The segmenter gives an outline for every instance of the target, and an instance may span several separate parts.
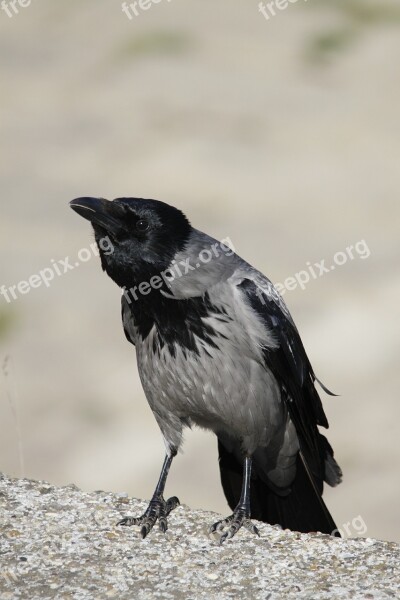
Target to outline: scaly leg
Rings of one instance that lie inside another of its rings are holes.
[[[251,522],[250,517],[251,513],[250,508],[250,487],[251,469],[252,461],[251,457],[245,457],[244,470],[241,496],[239,502],[232,515],[213,524],[210,528],[210,533],[222,532],[225,527],[229,527],[227,531],[220,536],[219,543],[223,544],[225,540],[233,537],[242,526],[246,527],[250,532],[260,535],[256,526]]]
[[[167,477],[173,458],[176,454],[166,455],[162,468],[159,480],[151,500],[146,510],[142,516],[138,517],[126,517],[116,524],[126,526],[141,525],[141,536],[144,539],[152,529],[158,519],[160,529],[164,534],[168,529],[167,517],[174,508],[180,504],[178,497],[172,497],[165,501],[163,495]]]

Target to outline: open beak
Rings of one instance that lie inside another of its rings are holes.
[[[91,222],[93,226],[99,226],[111,234],[115,234],[124,229],[124,218],[125,214],[122,208],[113,202],[102,198],[82,197],[72,200],[70,203],[71,208],[81,216]]]

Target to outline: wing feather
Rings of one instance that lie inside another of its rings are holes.
[[[284,302],[269,280],[262,285],[258,285],[259,281],[245,277],[237,286],[244,295],[246,301],[273,336],[278,343],[274,348],[267,344],[263,349],[263,357],[266,365],[272,372],[280,387],[282,396],[287,405],[291,419],[296,429],[302,453],[308,465],[322,488],[322,483],[325,473],[326,450],[321,443],[321,436],[318,429],[318,425],[328,428],[328,422],[324,412],[321,400],[315,387],[316,378],[297,329]]]

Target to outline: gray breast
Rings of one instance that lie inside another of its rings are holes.
[[[138,369],[147,398],[168,443],[176,447],[180,445],[183,424],[193,423],[217,433],[222,432],[242,442],[249,453],[259,446],[264,446],[275,430],[281,427],[285,417],[277,384],[273,376],[265,367],[255,341],[259,334],[250,331],[237,322],[237,313],[234,319],[222,320],[215,316],[204,317],[203,322],[215,333],[212,345],[197,336],[195,340],[197,351],[188,351],[176,343],[173,351],[166,345],[160,345],[155,325],[145,340],[136,340]],[[214,301],[224,304],[224,289],[214,289]],[[235,313],[235,308],[231,305],[231,310]]]

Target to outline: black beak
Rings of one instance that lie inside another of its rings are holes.
[[[124,218],[125,214],[122,208],[113,202],[101,198],[84,197],[75,199],[70,202],[71,208],[81,216],[91,222],[93,226],[97,225],[101,227],[111,234],[115,234],[124,229]]]

